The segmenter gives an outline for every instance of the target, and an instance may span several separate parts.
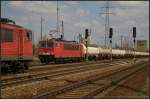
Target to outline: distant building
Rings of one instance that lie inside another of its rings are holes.
[[[146,52],[147,50],[147,40],[137,40],[137,46],[136,50],[139,51]]]

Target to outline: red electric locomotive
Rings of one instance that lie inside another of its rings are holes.
[[[48,40],[44,40],[40,41],[39,56],[40,59],[42,63],[47,63],[52,61],[57,62],[64,62],[65,60],[78,61],[84,60],[84,55],[85,55],[83,50],[83,46],[79,43],[75,41],[69,41],[58,39],[50,39]]]
[[[0,53],[1,63],[1,68],[4,69],[9,69],[13,71],[15,71],[22,68],[24,69],[28,69],[28,65],[27,64],[32,61],[33,52],[32,45],[32,31],[30,30],[15,24],[15,22],[9,19],[5,18],[1,18],[1,22],[0,43],[0,47],[1,55]]]

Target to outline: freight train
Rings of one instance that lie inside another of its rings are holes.
[[[5,18],[1,18],[0,46],[0,65],[2,70],[10,70],[14,72],[15,72],[20,69],[28,69],[29,63],[33,61],[33,57],[32,38],[32,32],[31,30],[15,24],[15,22],[11,20]],[[88,58],[90,60],[92,60],[109,59],[112,51],[112,57],[115,58],[120,58],[133,57],[134,53],[134,51],[128,50],[112,49],[104,48],[96,46],[90,46],[86,47],[84,44],[74,41],[68,41],[57,38],[58,39],[54,38],[52,39],[44,40],[40,41],[39,53],[38,55],[41,62],[42,63],[56,62],[73,61],[83,61]],[[142,57],[150,55],[148,54],[150,53],[140,52],[135,52],[136,57]]]
[[[42,63],[48,63],[52,61],[56,61],[54,62],[61,61],[69,60],[74,61],[84,61],[87,57],[89,61],[90,60],[95,60],[106,59],[110,59],[112,53],[112,58],[129,58],[134,57],[134,53],[135,55],[135,57],[144,57],[149,55],[149,53],[144,52],[140,52],[129,50],[114,49],[98,47],[99,46],[89,46],[87,47],[83,44],[79,43],[75,41],[67,41],[59,39],[52,39],[43,41],[40,42],[39,55],[39,57]]]

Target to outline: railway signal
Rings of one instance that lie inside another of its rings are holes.
[[[85,29],[85,39],[87,39],[89,35],[88,29]]]
[[[109,38],[112,38],[113,34],[113,29],[111,27],[109,30]]]
[[[89,34],[88,29],[85,29],[85,33],[86,45],[86,51],[87,53],[88,49],[88,42],[87,42]],[[86,52],[86,61],[87,59],[88,61],[88,55]]]
[[[111,49],[111,61],[112,59],[112,40],[113,32],[113,28],[109,28],[109,36]]]
[[[136,39],[135,41],[136,35],[136,27],[133,27],[133,36],[134,40],[133,38],[134,48],[134,63],[135,61],[135,45]]]
[[[136,27],[133,27],[133,38],[136,38]]]

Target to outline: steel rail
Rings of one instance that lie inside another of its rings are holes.
[[[15,84],[25,83],[26,82],[33,81],[38,80],[36,81],[46,79],[58,76],[61,76],[73,73],[77,73],[86,71],[90,70],[94,70],[100,68],[98,69],[102,68],[106,68],[104,67],[100,67],[99,65],[101,64],[93,64],[97,66],[92,66],[92,68],[90,64],[90,66],[85,68],[84,66],[80,68],[76,68],[64,70],[62,71],[63,70],[51,72],[39,74],[37,75],[27,76],[29,77],[22,80],[17,80],[15,82],[15,80],[11,82],[10,81],[6,82],[5,81],[1,83],[1,88],[5,88],[11,86],[13,86]],[[115,63],[110,65],[109,64],[109,63],[104,63],[104,65],[107,65],[108,64],[108,66],[105,67],[112,66],[117,64],[119,63]],[[20,78],[22,79],[22,77]]]
[[[59,94],[63,93],[69,90],[73,90],[71,89],[76,88],[86,84],[92,81],[97,81],[95,80],[103,79],[109,76],[123,71],[131,69],[137,67],[136,65],[138,64],[135,64],[133,66],[124,68],[125,69],[118,70],[111,73],[105,74],[105,73],[100,75],[96,75],[96,76],[81,80],[70,84],[59,88],[53,90],[39,95],[32,97],[32,99],[37,99],[42,98],[47,99],[49,97],[55,96]],[[144,63],[145,62],[143,62],[138,65],[140,65]]]
[[[128,73],[122,77],[119,78],[111,81],[110,83],[103,85],[105,86],[99,87],[88,94],[84,96],[80,97],[83,98],[91,98],[101,92],[106,90],[114,85],[115,85],[120,82],[134,74],[139,71],[143,69],[147,64],[144,64],[144,65],[140,67],[136,67],[135,70]]]

